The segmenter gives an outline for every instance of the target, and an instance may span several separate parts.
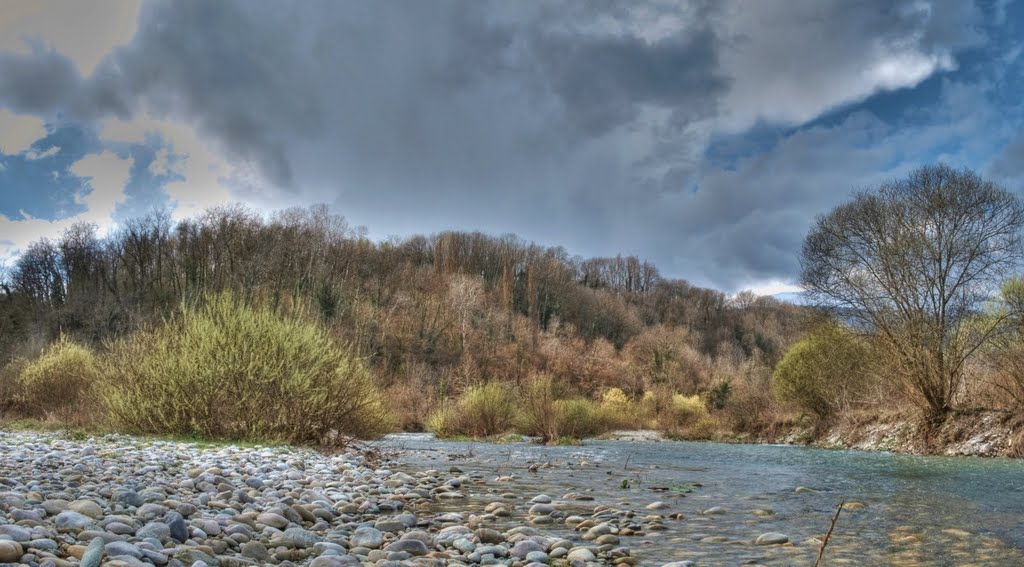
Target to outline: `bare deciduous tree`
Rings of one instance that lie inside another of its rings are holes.
[[[965,360],[988,338],[989,331],[965,323],[981,304],[998,290],[999,283],[1022,258],[1021,228],[1024,224],[1024,207],[1015,195],[967,170],[955,170],[943,164],[916,169],[908,177],[856,195],[854,199],[818,219],[804,242],[802,253],[802,283],[813,299],[841,310],[876,334],[890,368],[902,384],[919,397],[932,416],[950,410],[963,381]]]

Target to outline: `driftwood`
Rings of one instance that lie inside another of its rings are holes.
[[[836,511],[831,520],[829,528],[822,541],[813,567],[820,567],[822,561],[824,556],[825,549],[829,542],[838,519],[845,503],[845,499],[840,502],[836,509]]]

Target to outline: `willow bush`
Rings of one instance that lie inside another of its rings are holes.
[[[862,339],[838,324],[827,324],[816,329],[806,338],[793,345],[777,365],[772,376],[772,390],[779,400],[792,403],[820,419],[827,419],[857,401],[866,388],[870,353],[868,347]]]
[[[603,392],[601,399],[601,408],[604,415],[606,424],[609,429],[644,429],[647,425],[647,420],[638,402],[634,400],[620,388],[614,387]]]
[[[648,416],[650,425],[672,436],[693,439],[701,439],[710,437],[718,424],[710,413],[704,400],[698,395],[684,395],[665,389],[648,390],[639,404],[644,415]]]
[[[390,415],[368,369],[351,352],[335,343],[324,328],[303,318],[301,314],[280,315],[268,308],[250,305],[229,293],[212,296],[200,305],[186,305],[164,325],[143,330],[110,346],[107,377],[99,394],[113,427],[140,433],[192,435],[224,439],[260,439],[302,444],[341,444],[352,438],[370,438],[382,435],[391,428]]]
[[[90,349],[61,336],[58,340],[44,349],[37,358],[16,363],[19,368],[12,390],[20,408],[31,417],[55,419],[66,422],[80,423],[92,419],[94,406],[91,394],[101,375],[96,357]]]
[[[508,388],[496,382],[489,382],[466,390],[453,405],[443,406],[434,412],[427,422],[427,429],[440,437],[450,437],[458,435],[465,435],[475,437],[489,437],[509,432],[513,427],[515,416],[515,398]]]
[[[535,377],[524,386],[520,393],[520,408],[516,420],[516,428],[519,433],[539,437],[542,442],[549,443],[565,438],[578,438],[590,437],[604,433],[611,429],[612,422],[604,407],[588,399],[580,397],[566,397],[566,392],[560,391],[555,381],[549,376],[542,375]]]

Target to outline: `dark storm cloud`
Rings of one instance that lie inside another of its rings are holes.
[[[892,130],[865,117],[795,135],[729,171],[710,168],[702,158],[716,129],[744,130],[763,120],[792,126],[882,90],[907,87],[953,65],[956,50],[980,42],[979,13],[966,2],[832,2],[731,3],[727,2],[301,2],[216,1],[150,2],[142,10],[135,39],[111,53],[89,77],[81,77],[65,56],[40,48],[26,56],[0,55],[0,105],[45,116],[60,112],[82,120],[144,113],[193,125],[233,162],[259,174],[234,181],[237,193],[284,206],[296,201],[326,201],[378,235],[464,228],[514,232],[584,254],[637,253],[651,258],[670,274],[731,288],[756,280],[792,278],[801,234],[814,214],[844,198],[852,186],[891,168],[888,158],[860,146],[862,136],[892,136]]]
[[[0,52],[0,98],[6,106],[19,113],[46,114],[57,108],[66,107],[70,101],[70,97],[75,95],[81,87],[82,80],[72,62],[68,57],[40,46],[34,46],[32,55],[28,57]]]

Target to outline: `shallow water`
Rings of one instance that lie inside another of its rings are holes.
[[[446,504],[437,511],[477,512],[503,492],[523,494],[511,525],[522,521],[529,497],[544,493],[556,499],[569,492],[586,493],[596,500],[576,503],[587,514],[597,503],[636,511],[638,515],[683,513],[683,520],[665,520],[667,530],[621,539],[646,566],[687,559],[706,565],[737,565],[751,562],[766,565],[812,565],[819,545],[809,538],[821,538],[839,501],[863,503],[864,509],[843,511],[827,550],[827,565],[991,565],[1024,566],[1024,460],[928,457],[783,446],[677,442],[589,441],[582,447],[548,447],[523,443],[497,444],[439,441],[426,434],[392,435],[382,442],[385,448],[403,450],[401,461],[414,469],[461,467],[467,474],[480,473],[487,482],[463,487],[470,499]],[[756,546],[751,542],[765,531],[786,533],[793,544],[782,546]],[[654,512],[644,509],[653,501],[667,502],[670,508]],[[563,526],[541,527],[564,536],[577,535]],[[700,512],[715,506],[727,509],[724,515],[705,516]],[[534,473],[527,469],[537,463],[550,465]],[[497,476],[515,475],[513,481],[497,482]],[[703,485],[688,493],[683,492],[692,483]],[[796,487],[809,487],[815,491],[796,493]]]

